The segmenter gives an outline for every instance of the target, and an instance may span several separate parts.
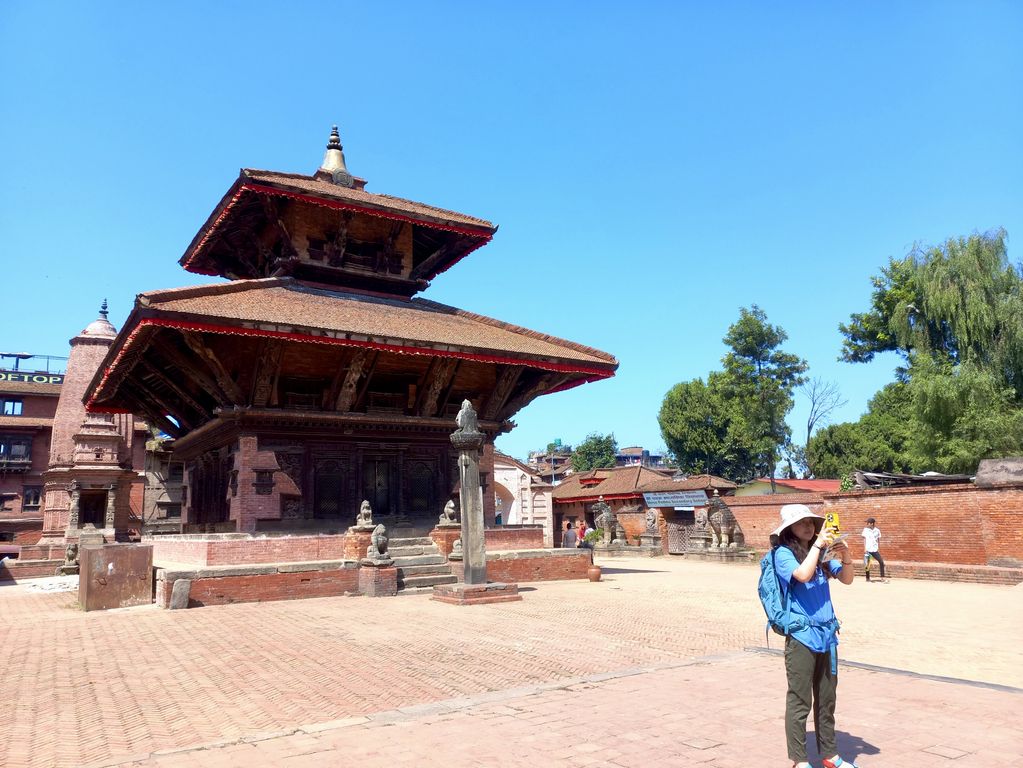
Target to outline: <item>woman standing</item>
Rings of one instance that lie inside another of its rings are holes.
[[[781,524],[772,534],[772,543],[777,536],[778,549],[775,554],[775,567],[785,603],[790,606],[792,622],[785,646],[785,662],[788,685],[785,720],[788,755],[796,768],[812,768],[807,761],[806,740],[806,721],[812,707],[815,714],[815,730],[819,754],[831,756],[823,760],[824,768],[837,768],[843,765],[855,766],[842,760],[837,751],[834,714],[836,705],[838,624],[831,600],[829,580],[836,577],[843,585],[852,583],[854,576],[849,552],[844,541],[834,542],[834,532],[823,530],[824,519],[802,504],[788,504],[780,508]]]

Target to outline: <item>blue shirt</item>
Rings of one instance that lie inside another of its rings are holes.
[[[828,579],[820,566],[816,569],[812,578],[806,584],[791,577],[799,563],[791,550],[785,546],[779,546],[775,553],[775,569],[781,585],[783,600],[789,600],[793,621],[798,617],[805,619],[805,623],[801,621],[789,634],[813,652],[823,653],[839,643],[835,632],[837,625],[830,594]],[[832,559],[825,564],[836,577],[842,570],[841,561]]]

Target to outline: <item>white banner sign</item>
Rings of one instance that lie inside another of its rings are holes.
[[[645,504],[649,507],[695,507],[706,506],[708,502],[706,493],[700,489],[693,491],[680,491],[647,493],[643,494]]]

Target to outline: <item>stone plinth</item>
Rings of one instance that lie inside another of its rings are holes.
[[[429,535],[440,551],[445,557],[449,557],[452,551],[454,543],[461,536],[461,528],[459,524],[451,525],[439,525],[433,528]]]
[[[377,566],[363,564],[359,569],[359,591],[364,595],[370,597],[393,596],[397,594],[397,568],[393,566]]]
[[[433,600],[456,605],[476,605],[518,601],[523,598],[518,592],[518,585],[495,582],[478,585],[460,583],[435,586],[432,597]]]
[[[684,553],[687,559],[717,562],[751,562],[756,560],[756,552],[749,548],[729,548],[712,547],[699,549],[689,549]]]
[[[353,527],[348,529],[345,535],[343,554],[346,559],[360,559],[364,557],[371,543],[373,528],[367,528]]]
[[[84,611],[102,610],[148,604],[152,602],[153,586],[153,547],[141,544],[109,544],[83,546],[80,551],[79,603]]]

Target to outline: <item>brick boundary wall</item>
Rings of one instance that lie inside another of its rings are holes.
[[[589,550],[555,549],[553,550],[527,550],[496,552],[487,552],[487,581],[512,583],[576,579],[584,579],[591,563]],[[451,561],[452,571],[461,582],[463,578],[463,561]]]
[[[9,543],[19,546],[30,546],[35,545],[39,542],[42,532],[42,517],[38,519],[26,520],[5,520],[0,517],[0,532],[9,533],[13,534],[13,541]]]
[[[847,541],[854,560],[862,563],[864,548],[860,533],[868,517],[874,517],[882,531],[881,553],[897,572],[916,578],[935,578],[1010,583],[1023,567],[1023,484],[979,489],[971,483],[954,485],[893,488],[830,494],[784,494],[725,498],[726,502],[741,526],[748,546],[762,552],[769,548],[769,534],[778,524],[780,506],[802,502],[821,515],[831,510],[838,512],[842,530],[850,534]]]

